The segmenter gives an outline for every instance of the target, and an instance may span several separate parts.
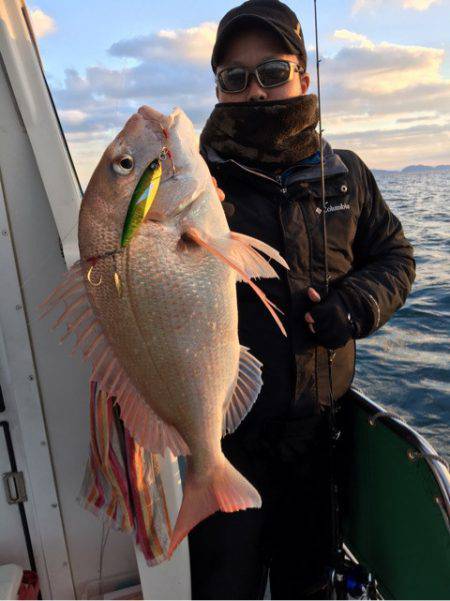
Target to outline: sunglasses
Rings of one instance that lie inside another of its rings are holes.
[[[292,80],[294,73],[304,73],[304,70],[296,63],[287,60],[271,59],[260,64],[253,69],[238,66],[222,69],[216,76],[216,82],[221,91],[228,93],[238,93],[243,91],[247,88],[249,80],[249,76],[253,74],[262,88],[270,88],[279,86]]]

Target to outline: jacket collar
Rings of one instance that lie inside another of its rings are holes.
[[[316,157],[313,155],[288,168],[277,176],[272,175],[256,169],[248,167],[244,164],[232,159],[223,159],[213,148],[203,145],[200,150],[202,155],[209,164],[220,165],[234,164],[243,170],[273,181],[284,186],[290,185],[296,182],[303,182],[319,180],[321,177],[320,154]],[[337,153],[334,152],[330,144],[324,138],[323,143],[324,173],[326,178],[340,174],[349,173],[347,168]]]

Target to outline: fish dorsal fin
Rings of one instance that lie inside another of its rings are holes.
[[[224,417],[223,428],[223,435],[231,433],[236,429],[248,413],[256,400],[262,387],[262,380],[261,371],[262,363],[253,356],[249,351],[249,349],[241,345],[240,350],[239,372],[233,393]]]
[[[189,454],[189,450],[184,440],[175,428],[162,420],[151,408],[127,376],[104,332],[101,323],[93,312],[86,289],[86,281],[82,264],[78,260],[66,274],[61,282],[39,307],[42,318],[63,303],[64,311],[53,324],[51,330],[65,323],[67,329],[60,340],[60,344],[72,334],[76,335],[76,341],[71,354],[80,349],[84,359],[92,362],[91,380],[98,382],[98,389],[117,398],[115,402],[119,404],[121,416],[125,426],[136,441],[148,451],[164,455],[167,448],[176,456]]]
[[[275,249],[251,237],[232,232],[225,236],[218,238],[212,238],[193,227],[189,227],[184,231],[183,236],[187,237],[202,247],[233,269],[237,274],[237,280],[242,280],[249,284],[269,311],[282,332],[286,336],[286,331],[274,309],[280,310],[266,297],[263,291],[250,279],[260,277],[269,278],[278,276],[273,268],[253,247],[257,248],[287,268],[286,263]]]

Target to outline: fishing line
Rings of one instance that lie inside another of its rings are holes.
[[[330,473],[330,490],[332,537],[332,571],[329,577],[329,586],[334,595],[338,598],[343,598],[343,591],[334,585],[337,580],[343,573],[344,557],[338,483],[337,478],[337,444],[341,434],[337,424],[337,409],[333,386],[333,362],[335,354],[333,350],[327,349],[328,380],[329,386],[329,400],[330,406],[328,420],[329,433]],[[319,122],[320,165],[321,181],[322,216],[324,283],[324,297],[328,297],[329,291],[328,246],[327,235],[325,177],[322,133],[323,135],[321,101],[320,67],[317,10],[317,0],[314,0],[314,12],[316,59]]]
[[[110,524],[107,525],[107,529],[105,529],[105,523],[103,520],[102,524],[102,528],[100,545],[99,556],[99,566],[98,570],[99,590],[100,598],[103,598],[104,591],[103,590],[103,574],[104,556],[106,545],[107,544],[111,528]]]
[[[328,255],[327,251],[328,247],[327,238],[326,215],[326,203],[324,166],[323,147],[323,132],[321,102],[320,68],[319,48],[318,35],[317,10],[316,0],[314,0],[315,37],[316,51],[316,61],[317,83],[318,101],[319,123],[319,137],[320,159],[321,187],[322,211],[322,228],[324,252],[324,275],[325,295],[328,295],[329,282],[328,263]]]

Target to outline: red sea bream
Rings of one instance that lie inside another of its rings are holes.
[[[73,266],[61,284],[44,303],[46,314],[62,302],[65,308],[55,325],[65,322],[68,326],[63,339],[74,332],[77,336],[76,346],[93,365],[92,377],[104,391],[116,397],[125,426],[140,444],[152,452],[164,454],[168,448],[175,455],[187,455],[187,469],[183,500],[168,552],[169,557],[182,539],[197,523],[217,510],[228,512],[261,506],[258,491],[227,461],[221,450],[221,436],[237,428],[258,396],[262,383],[260,362],[239,344],[236,281],[245,280],[250,284],[283,329],[272,305],[250,278],[276,276],[276,272],[259,251],[288,268],[278,252],[258,240],[230,231],[207,166],[200,154],[193,125],[181,109],[176,109],[167,117],[144,105],[132,116],[101,158],[84,195],[79,217],[80,261]]]

